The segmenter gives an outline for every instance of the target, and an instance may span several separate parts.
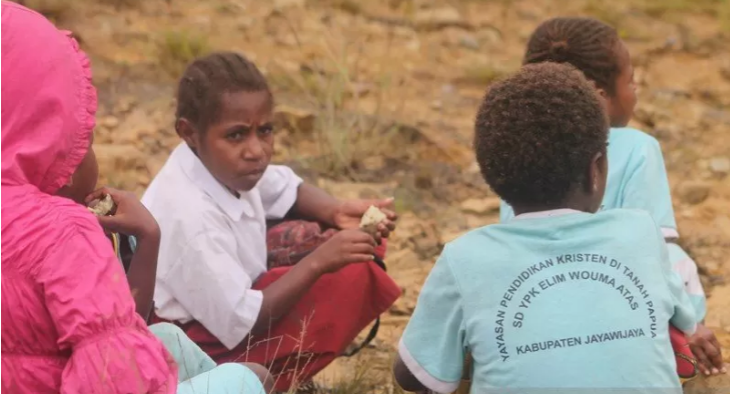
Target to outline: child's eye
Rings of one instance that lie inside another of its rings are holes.
[[[267,135],[273,133],[273,126],[271,125],[264,125],[260,127],[259,126],[258,132],[263,135]]]
[[[226,138],[230,140],[236,141],[241,140],[244,136],[244,132],[240,131],[235,131],[226,135]]]

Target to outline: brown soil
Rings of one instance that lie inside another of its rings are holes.
[[[730,5],[714,0],[633,1],[485,0],[457,1],[415,0],[273,0],[269,1],[117,0],[27,0],[76,33],[92,57],[101,103],[95,144],[105,183],[142,192],[178,141],[172,129],[174,78],[190,55],[210,49],[239,50],[256,61],[276,88],[283,128],[278,135],[277,160],[291,164],[313,181],[343,198],[396,195],[402,218],[390,247],[389,271],[405,293],[385,317],[376,344],[353,359],[336,363],[323,374],[323,380],[338,380],[364,368],[375,383],[388,382],[391,354],[415,304],[419,290],[442,244],[470,228],[498,221],[495,197],[481,181],[468,145],[476,106],[489,82],[518,66],[527,36],[539,22],[549,16],[591,14],[616,25],[629,45],[641,79],[640,100],[633,125],[656,136],[663,145],[683,244],[697,261],[710,299],[707,325],[715,329],[730,362],[730,157]],[[391,391],[380,384],[374,392]]]

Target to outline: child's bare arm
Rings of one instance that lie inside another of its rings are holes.
[[[323,190],[312,185],[301,184],[298,190],[297,199],[291,213],[304,219],[314,220],[342,230],[359,228],[362,217],[371,206],[378,207],[387,217],[379,223],[375,229],[377,238],[387,238],[396,225],[397,215],[392,211],[393,199],[367,200],[361,199],[341,201],[333,197]]]
[[[335,214],[340,204],[340,201],[325,191],[313,185],[303,183],[298,187],[297,199],[291,212],[300,218],[312,220],[332,226],[336,226],[334,219]]]
[[[137,248],[131,261],[127,276],[131,291],[135,301],[137,313],[147,322],[152,311],[154,293],[158,254],[160,242],[160,232],[158,228],[157,231],[152,231],[148,234],[143,234],[136,236],[137,240]]]
[[[160,239],[160,230],[156,221],[133,193],[107,188],[103,188],[94,192],[87,197],[87,203],[96,200],[102,200],[106,196],[110,196],[113,201],[113,211],[108,211],[98,217],[100,224],[105,230],[131,236],[135,236],[137,240],[137,248],[131,262],[127,277],[136,306],[136,310],[145,320],[149,317],[152,307]]]

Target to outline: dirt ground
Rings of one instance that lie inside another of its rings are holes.
[[[320,378],[331,383],[366,375],[371,383],[346,392],[392,392],[388,370],[393,350],[415,304],[419,289],[442,245],[465,230],[498,221],[498,200],[481,181],[469,147],[476,106],[491,81],[518,67],[528,34],[546,17],[561,15],[593,15],[616,26],[630,47],[640,83],[640,98],[633,125],[656,136],[663,146],[682,242],[699,264],[709,299],[708,325],[716,331],[730,362],[730,105],[730,4],[723,0],[647,0],[643,1],[477,0],[448,1],[410,0],[268,0],[189,0],[27,0],[64,27],[74,31],[92,58],[101,104],[95,145],[105,183],[142,192],[178,141],[172,128],[175,80],[190,57],[215,49],[238,50],[254,60],[266,73],[275,90],[278,104],[277,161],[291,164],[309,179],[340,197],[395,196],[402,217],[390,247],[389,271],[405,293],[385,317],[376,343],[353,359],[335,363]]]

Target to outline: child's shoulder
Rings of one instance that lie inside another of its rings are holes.
[[[619,239],[625,236],[631,238],[651,236],[659,231],[657,225],[649,213],[643,210],[635,209],[611,209],[593,214],[583,213],[535,219],[513,219],[506,222],[491,224],[470,230],[457,238],[446,244],[445,250],[456,251],[469,250],[487,245],[497,248],[505,247],[510,239],[545,238],[555,239],[564,236],[569,238],[575,235],[595,234],[599,236],[608,232],[614,232]]]

